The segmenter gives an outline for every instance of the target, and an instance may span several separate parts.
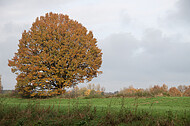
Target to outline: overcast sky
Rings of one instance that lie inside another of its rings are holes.
[[[91,82],[105,87],[107,91],[114,91],[119,90],[123,87],[128,87],[130,84],[137,88],[147,88],[156,84],[161,85],[165,83],[170,86],[177,86],[181,84],[190,85],[190,14],[190,0],[52,0],[0,0],[0,72],[4,89],[14,89],[16,82],[15,77],[16,77],[8,66],[8,59],[12,58],[17,50],[19,40],[23,31],[29,29],[37,17],[44,15],[48,12],[53,12],[66,14],[70,16],[70,18],[76,20],[81,23],[89,30],[91,30],[98,41],[98,46],[102,49],[103,55],[103,63],[101,69],[104,73]],[[84,86],[87,84],[82,84],[80,85]]]

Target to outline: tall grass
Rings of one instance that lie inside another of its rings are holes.
[[[28,100],[27,104],[20,104],[14,105],[8,104],[6,98],[1,97],[0,102],[0,126],[9,125],[17,126],[28,125],[41,125],[41,126],[45,125],[60,126],[65,125],[67,126],[72,125],[76,125],[80,126],[84,125],[88,126],[89,125],[98,125],[102,126],[107,125],[113,126],[120,125],[145,125],[149,126],[156,125],[164,125],[168,126],[177,125],[190,125],[190,113],[184,111],[184,115],[180,117],[170,110],[166,111],[166,116],[155,116],[152,111],[147,111],[139,109],[139,100],[137,97],[134,102],[133,108],[126,106],[126,98],[124,97],[120,99],[118,110],[114,107],[113,99],[110,99],[110,101],[107,105],[107,107],[102,107],[102,109],[98,108],[92,104],[90,99],[87,99],[86,103],[82,105],[79,103],[81,99],[71,99],[67,100],[68,102],[67,106],[61,106],[61,102],[57,100],[53,105],[44,106],[42,101],[37,102],[33,102],[33,100]],[[151,110],[151,105],[150,108]]]

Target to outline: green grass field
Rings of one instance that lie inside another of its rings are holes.
[[[26,111],[30,106],[30,112],[33,109],[41,111],[56,112],[58,116],[65,115],[69,116],[73,114],[73,122],[67,124],[70,125],[99,125],[97,124],[104,125],[138,125],[142,124],[149,125],[156,125],[156,120],[160,122],[161,125],[168,125],[172,124],[183,125],[190,125],[190,97],[164,97],[142,98],[98,98],[86,99],[82,98],[72,99],[52,98],[46,99],[33,99],[11,98],[6,97],[0,99],[1,105],[1,111],[4,110],[6,116],[6,110],[8,114],[9,108],[14,111],[18,111],[18,113],[25,110]],[[129,118],[129,122],[121,120],[126,118]],[[90,118],[93,114],[93,119],[87,119],[86,115]],[[79,117],[81,114],[81,118],[76,118],[76,113]],[[2,124],[3,115],[1,115],[1,122]],[[43,116],[37,119],[42,120]],[[131,115],[131,117],[127,117],[127,115]],[[118,122],[117,118],[121,118]],[[18,119],[14,120],[18,123]],[[13,110],[14,107],[18,110]],[[33,120],[33,123],[38,123]],[[64,123],[62,121],[59,125]],[[30,123],[32,124],[31,120],[29,120]],[[130,121],[132,117],[133,121]],[[6,121],[5,118],[3,123]],[[164,120],[166,122],[161,122]],[[153,123],[152,120],[149,119],[153,119]],[[105,123],[110,122],[111,123]],[[54,123],[51,124],[54,125]]]

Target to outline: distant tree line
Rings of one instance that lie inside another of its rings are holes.
[[[124,88],[119,91],[111,92],[105,92],[105,88],[100,86],[100,84],[97,85],[93,84],[89,84],[85,87],[78,88],[80,87],[76,86],[71,90],[64,92],[66,93],[62,95],[62,97],[67,98],[75,98],[79,97],[92,98],[109,97],[122,97],[120,96],[129,97],[147,97],[164,96],[171,96],[175,97],[190,96],[190,84],[189,86],[183,85],[179,85],[176,89],[176,87],[167,88],[169,87],[165,84],[161,85],[163,86],[155,85],[149,88],[145,89],[139,88],[141,89],[135,88],[131,85],[127,88]]]
[[[92,98],[103,97],[105,92],[105,87],[101,87],[100,84],[97,84],[97,85],[89,83],[86,87],[82,87],[80,88],[77,86],[73,87],[73,89],[66,92],[62,95],[62,97],[67,98],[75,98],[79,97]]]
[[[125,87],[119,91],[111,92],[105,92],[105,87],[99,85],[98,83],[97,85],[89,83],[86,87],[82,87],[74,86],[72,89],[68,90],[63,94],[58,97],[65,98],[76,98],[80,97],[89,98],[102,98],[107,97],[105,98],[114,97],[148,97],[165,96],[182,97],[182,96],[189,97],[190,97],[190,84],[189,86],[183,85],[179,85],[176,89],[176,87],[167,88],[169,87],[165,84],[161,85],[163,86],[155,85],[149,88],[144,89],[140,88],[134,88],[132,84],[128,87],[127,88]],[[9,94],[9,96],[18,96],[18,92],[13,90],[9,90],[5,91],[2,91],[3,94]],[[45,97],[40,97],[43,98]]]
[[[177,87],[172,87],[168,89],[168,86],[165,84],[161,85],[163,86],[155,85],[152,87],[145,89],[139,88],[141,89],[135,89],[131,84],[128,88],[124,88],[117,93],[117,96],[127,96],[131,97],[136,96],[144,97],[161,96],[190,96],[190,85],[188,86],[184,85],[180,85],[176,88]]]

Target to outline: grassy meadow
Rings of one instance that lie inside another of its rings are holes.
[[[59,97],[55,98],[43,99],[27,99],[19,98],[1,97],[0,102],[0,112],[1,110],[0,118],[0,125],[186,125],[190,125],[190,97],[152,97],[148,98],[128,97],[98,98],[94,98],[88,99],[84,98],[68,99],[64,99]]]

